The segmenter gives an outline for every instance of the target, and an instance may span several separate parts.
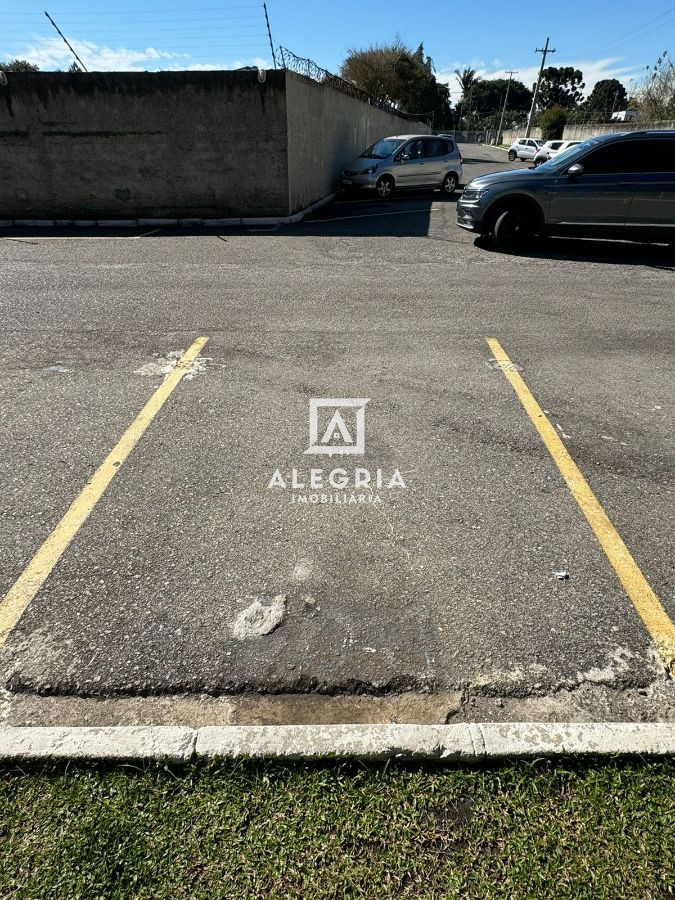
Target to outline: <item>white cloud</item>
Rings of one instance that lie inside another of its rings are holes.
[[[119,70],[128,71],[142,71],[148,68],[155,68],[162,60],[173,59],[182,55],[162,51],[150,46],[142,50],[125,48],[112,48],[89,41],[70,40],[74,50],[84,63],[88,70],[109,71]],[[43,70],[59,68],[68,68],[74,60],[73,55],[59,37],[52,38],[38,38],[28,44],[17,56],[28,60]]]
[[[194,63],[188,64],[174,63],[169,66],[162,66],[162,71],[206,71],[229,70],[242,68],[248,66],[257,66],[258,68],[269,69],[273,67],[271,60],[260,57],[251,57],[247,59],[237,59],[215,64],[211,63]]]
[[[582,70],[585,86],[584,91],[587,97],[598,80],[616,78],[628,88],[631,79],[638,79],[643,72],[631,66],[620,65],[623,57],[609,57],[601,60],[572,60],[566,61],[550,58],[550,65],[558,67],[569,66]],[[502,68],[488,68],[483,65],[477,65],[476,61],[453,63],[446,69],[436,73],[437,79],[449,85],[452,99],[456,102],[462,94],[456,79],[454,68],[462,69],[467,65],[477,69],[480,76],[485,79],[507,78],[506,70]],[[537,79],[539,68],[539,64],[528,66],[513,66],[519,72],[514,77],[530,88]]]
[[[272,68],[271,58],[255,57],[231,59],[215,62],[190,62],[194,58],[188,53],[173,53],[150,47],[143,49],[133,49],[122,47],[110,47],[89,41],[71,40],[72,46],[89,71],[123,71],[168,70],[209,71],[235,69],[247,66],[257,66],[261,68]],[[37,37],[29,42],[20,53],[14,54],[18,58],[25,59],[35,64],[42,70],[67,69],[75,59],[60,37],[47,38]]]

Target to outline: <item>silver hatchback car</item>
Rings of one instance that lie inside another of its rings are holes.
[[[340,173],[340,186],[346,190],[373,190],[380,198],[387,198],[397,189],[440,189],[447,195],[453,194],[462,178],[462,158],[456,143],[449,135],[399,135],[385,138],[377,142],[345,166]]]

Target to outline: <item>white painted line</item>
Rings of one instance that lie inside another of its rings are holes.
[[[49,241],[96,241],[94,240],[106,241],[125,240],[123,241],[136,240],[161,232],[161,228],[157,228],[137,235],[85,235],[39,236],[34,236],[22,238],[6,237],[1,237],[0,240],[28,243],[33,243]]]
[[[616,755],[669,756],[675,753],[675,724],[667,723],[467,723],[448,725],[311,725],[263,726],[207,726],[197,729],[175,726],[71,727],[0,727],[0,759],[35,758],[73,759],[170,759],[187,761],[195,757],[352,758],[367,760],[398,758],[475,761],[490,759],[562,756]]]
[[[406,215],[414,213],[430,212],[434,212],[438,211],[439,207],[428,207],[421,209],[404,210],[398,211],[377,213],[353,215],[354,216],[345,216],[323,219],[314,219],[308,220],[304,223],[308,225],[319,223],[330,223],[330,222],[364,218],[401,215]]]

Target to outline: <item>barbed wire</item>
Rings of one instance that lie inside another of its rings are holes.
[[[339,76],[335,75],[308,58],[299,57],[287,48],[279,45],[277,49],[282,68],[304,76],[318,83],[323,84],[354,98],[411,121],[424,121],[429,118],[430,113],[410,113],[400,109],[385,101],[374,98],[353,83]]]

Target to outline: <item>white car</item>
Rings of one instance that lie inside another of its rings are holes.
[[[580,140],[572,140],[568,141],[562,140],[555,140],[551,141],[547,141],[534,156],[534,165],[535,167],[556,157],[570,148],[579,144]]]
[[[544,142],[542,140],[527,138],[515,140],[509,149],[508,154],[508,159],[513,162],[515,159],[526,160],[532,160],[538,151],[542,146]]]

